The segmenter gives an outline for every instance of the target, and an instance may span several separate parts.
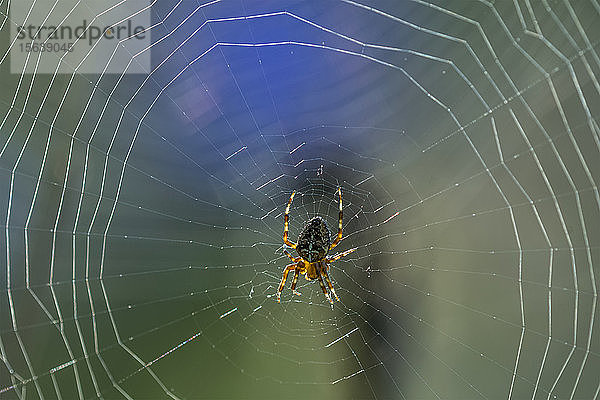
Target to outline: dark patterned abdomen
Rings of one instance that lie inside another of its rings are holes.
[[[309,262],[315,262],[324,259],[328,252],[330,244],[330,232],[324,220],[320,217],[315,217],[309,221],[303,229],[299,236],[296,249],[299,255],[305,260]]]

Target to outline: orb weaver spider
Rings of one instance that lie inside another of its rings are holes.
[[[338,245],[342,238],[342,220],[343,216],[341,188],[338,188],[339,202],[339,216],[338,231],[335,240],[331,242],[330,232],[324,220],[318,216],[308,221],[299,235],[297,244],[292,242],[288,239],[289,213],[292,201],[295,195],[295,190],[291,195],[287,205],[284,217],[284,227],[283,240],[286,245],[296,250],[300,257],[294,257],[284,249],[284,253],[294,262],[286,266],[277,292],[277,301],[280,302],[281,293],[284,287],[289,272],[294,270],[294,276],[291,288],[294,294],[301,295],[295,290],[299,274],[305,274],[306,280],[318,280],[325,297],[333,304],[333,300],[327,291],[323,279],[335,297],[339,301],[338,297],[328,275],[329,264],[355,251],[357,247],[332,256],[328,256],[329,252]]]

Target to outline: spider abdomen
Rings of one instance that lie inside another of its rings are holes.
[[[315,217],[308,222],[299,235],[296,249],[299,255],[305,260],[309,262],[316,262],[324,259],[328,252],[331,243],[330,232],[324,220],[320,217]]]

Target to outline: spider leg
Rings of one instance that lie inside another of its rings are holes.
[[[291,204],[295,194],[295,190],[291,195],[287,205],[284,217],[284,229],[283,240],[285,244],[295,249],[296,248],[296,244],[288,240],[289,215]]]
[[[289,264],[291,265],[286,266],[283,272],[283,276],[278,289],[277,294],[277,300],[279,304],[280,300],[281,293],[284,287],[288,274],[290,271],[295,269],[296,268],[296,264]]]
[[[282,251],[295,263],[296,263],[301,260],[301,257],[294,257],[288,252],[287,251],[287,250]]]
[[[327,271],[327,267],[324,263],[322,264],[323,268],[321,268],[321,273],[325,279],[326,282],[330,290],[338,301],[340,301],[339,297],[338,297],[328,275]]]
[[[319,283],[323,292],[330,303],[333,304],[333,299],[332,301],[331,297],[327,291],[325,286],[320,272],[319,272],[317,276],[319,281]]]
[[[342,238],[342,217],[343,219],[342,203],[341,188],[338,188],[339,202],[339,216],[338,231],[337,235],[335,239],[331,244],[329,250],[330,250],[337,246],[341,240]]]
[[[329,257],[326,258],[326,262],[329,263],[337,260],[357,250],[357,248],[354,248],[350,249],[341,253],[339,253],[333,256]]]
[[[301,295],[301,293],[295,290],[300,272],[300,269],[296,268],[295,271],[293,281],[291,287],[293,294],[295,294],[299,296]]]

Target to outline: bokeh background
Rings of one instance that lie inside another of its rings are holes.
[[[146,74],[80,74],[75,65],[65,74],[16,73],[10,69],[10,27],[21,23],[10,18],[8,1],[0,2],[0,225],[0,394],[5,399],[230,398],[590,399],[599,397],[600,346],[597,305],[600,203],[599,77],[600,9],[596,1],[369,1],[171,0],[152,3],[151,68]],[[298,191],[291,209],[290,234],[294,241],[307,220],[318,214],[336,229],[338,187],[344,196],[344,239],[335,250],[359,249],[331,266],[330,274],[341,300],[331,308],[316,283],[300,279],[298,298],[286,287],[279,305],[274,296],[288,258],[283,255],[283,211],[292,191]],[[57,54],[32,54],[29,63]],[[137,58],[114,46],[134,63]]]

